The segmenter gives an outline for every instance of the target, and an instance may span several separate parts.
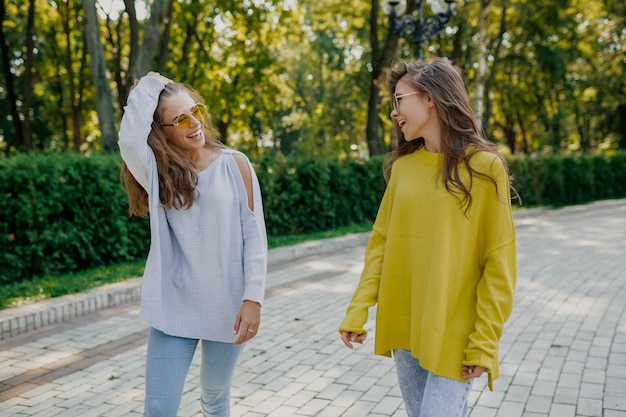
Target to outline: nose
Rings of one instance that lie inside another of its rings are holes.
[[[203,120],[196,119],[192,114],[190,117],[190,126],[195,127],[193,128],[197,127],[200,123],[200,126],[203,122]]]
[[[398,112],[397,109],[393,108],[390,114],[390,116],[393,120],[394,119],[398,116]]]

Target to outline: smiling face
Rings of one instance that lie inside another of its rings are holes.
[[[439,148],[440,136],[440,127],[433,101],[428,95],[419,93],[413,94],[415,91],[415,87],[411,85],[405,77],[399,80],[395,88],[395,95],[397,98],[397,107],[392,111],[390,116],[397,122],[403,134],[406,141],[411,141],[423,137],[428,150],[437,152]]]
[[[204,120],[199,120],[192,116],[192,109],[196,103],[194,99],[186,92],[180,92],[167,97],[163,97],[160,104],[160,116],[162,124],[172,124],[177,123],[178,116],[185,113],[190,119],[189,126],[182,130],[179,126],[163,126],[162,128],[171,144],[171,146],[175,148],[180,152],[189,156],[197,152],[204,147],[206,141],[204,129]]]

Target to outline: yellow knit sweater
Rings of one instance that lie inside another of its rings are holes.
[[[390,356],[392,349],[408,349],[419,360],[421,366],[437,375],[461,381],[462,366],[483,366],[489,374],[489,386],[493,391],[493,381],[499,377],[498,347],[504,324],[512,311],[516,277],[516,237],[511,212],[509,182],[501,161],[490,152],[478,152],[470,161],[473,170],[491,174],[497,180],[497,190],[492,182],[475,175],[471,185],[472,205],[466,216],[458,199],[445,189],[442,179],[443,154],[431,153],[422,148],[395,161],[390,181],[383,197],[366,251],[364,268],[357,288],[339,330],[362,334],[368,318],[368,308],[377,304],[374,354]],[[469,178],[466,171],[460,170],[464,183],[469,187]]]

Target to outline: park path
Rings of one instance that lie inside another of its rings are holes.
[[[626,199],[555,210],[528,210],[515,212],[518,241],[518,282],[515,307],[505,330],[501,347],[501,378],[496,381],[494,393],[486,389],[486,378],[475,381],[470,398],[471,417],[626,417]],[[406,417],[391,359],[373,356],[371,341],[351,352],[340,341],[336,330],[360,275],[364,251],[363,237],[343,245],[335,240],[309,244],[289,253],[286,248],[270,267],[267,294],[259,335],[249,343],[239,364],[232,392],[232,416]],[[147,327],[138,317],[138,302],[130,302],[0,339],[0,417],[94,417],[141,416]],[[198,383],[199,367],[196,355],[189,373],[179,417],[199,416]],[[12,314],[19,315],[20,309],[13,309]]]

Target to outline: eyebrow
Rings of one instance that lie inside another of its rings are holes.
[[[170,120],[175,121],[176,121],[178,117],[184,113],[186,112],[183,112],[185,111],[181,112],[177,114]],[[199,103],[194,103],[189,109],[189,113],[193,108],[195,106],[197,106],[195,105]]]

